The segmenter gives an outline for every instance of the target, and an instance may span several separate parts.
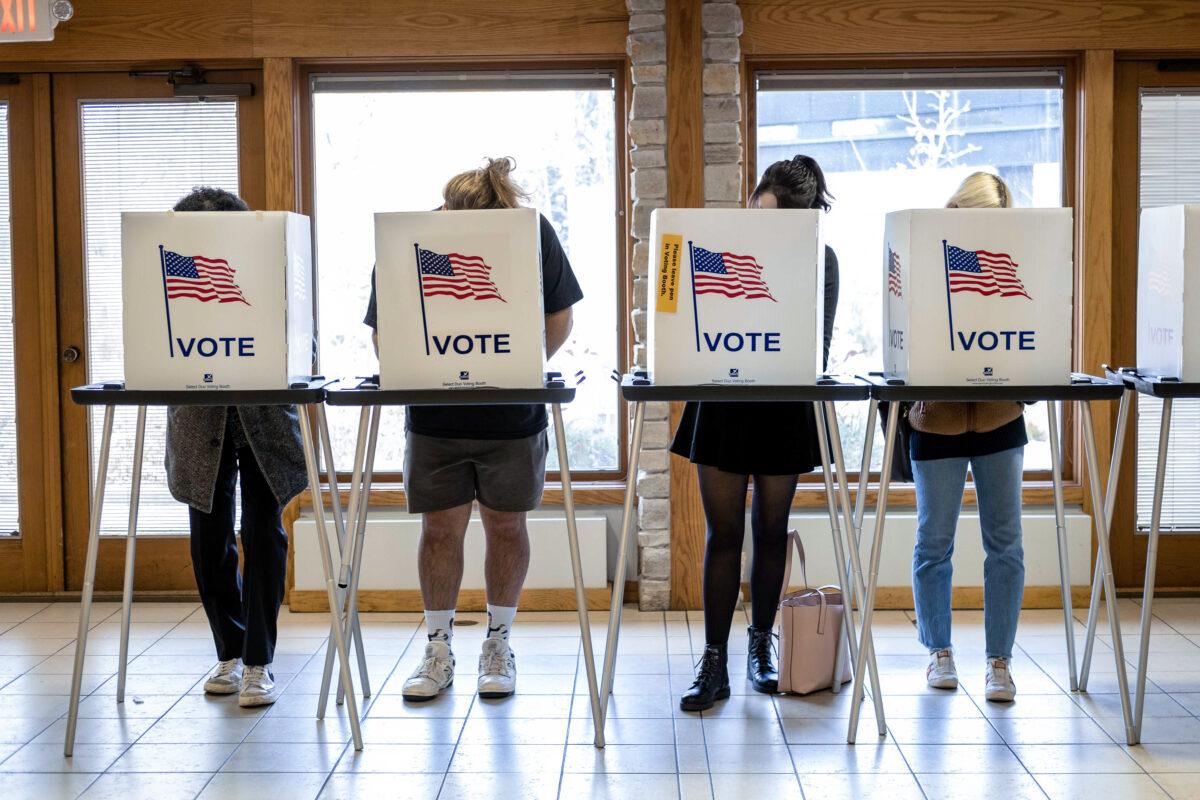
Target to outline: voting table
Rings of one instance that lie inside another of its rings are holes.
[[[347,593],[347,602],[341,608],[339,632],[337,618],[330,639],[346,640],[357,625],[357,598],[380,414],[384,406],[467,406],[527,404],[545,404],[550,406],[559,461],[564,511],[583,650],[597,737],[601,736],[597,681],[581,560],[564,424],[561,406],[574,400],[576,388],[567,386],[558,373],[547,373],[544,387],[539,389],[467,388],[435,389],[380,389],[378,376],[339,383],[326,391],[326,403],[336,407],[360,407],[360,416],[345,530],[346,542],[342,548],[338,584]],[[322,717],[326,706],[333,666],[328,650],[317,717]],[[316,506],[314,510],[318,536],[324,544],[328,536],[323,510]],[[353,687],[349,681],[343,681],[342,687]]]
[[[1175,399],[1200,399],[1200,383],[1184,381],[1142,374],[1137,369],[1107,370],[1109,378],[1124,385],[1127,397],[1136,394],[1160,399],[1163,403],[1157,446],[1157,456],[1153,487],[1151,520],[1148,535],[1143,593],[1139,624],[1139,643],[1131,744],[1140,743],[1149,657],[1150,632],[1155,588],[1157,562],[1173,403]],[[1091,592],[1084,656],[1081,667],[1080,686],[1086,690],[1096,632],[1101,585],[1094,579]],[[1111,612],[1115,599],[1110,587],[1104,585],[1104,597]],[[1114,646],[1119,650],[1120,640],[1114,632]],[[1123,438],[1123,430],[1118,429],[1118,437]]]
[[[148,406],[234,406],[295,405],[298,410],[302,440],[310,489],[314,498],[320,498],[321,481],[311,427],[314,415],[321,431],[327,430],[322,402],[329,382],[318,375],[305,382],[294,382],[288,390],[127,390],[121,382],[91,384],[71,389],[72,399],[79,405],[104,407],[103,427],[95,477],[92,487],[88,543],[81,597],[81,605],[64,748],[64,755],[72,756],[78,719],[82,679],[100,541],[100,524],[108,473],[108,464],[115,411],[118,406],[136,407],[137,413],[125,561],[117,691],[116,702],[124,702],[135,564],[136,534],[143,457],[146,410]],[[362,750],[362,742],[345,637],[341,626],[335,626],[332,644],[339,659],[342,684],[345,688],[355,749]],[[335,583],[334,560],[326,540],[322,538],[319,544],[330,608],[339,608],[340,598]],[[321,502],[314,502],[317,518],[321,519]]]
[[[656,386],[647,372],[636,372],[622,377],[621,392],[623,399],[632,404],[634,420],[608,628],[600,694],[600,720],[596,732],[596,747],[604,747],[603,733],[613,686],[622,612],[628,549],[634,532],[636,483],[647,402],[713,401],[718,402],[810,402],[814,408],[838,577],[843,583],[843,596],[847,613],[843,614],[843,631],[847,638],[852,661],[863,667],[852,611],[856,593],[860,598],[864,590],[862,566],[858,558],[859,549],[854,543],[861,531],[869,463],[862,467],[856,509],[851,510],[844,458],[835,406],[836,401],[866,401],[870,395],[870,384],[862,380],[822,376],[812,385],[784,386],[754,385],[712,385]],[[884,721],[874,654],[866,662],[870,671],[873,698],[882,733]],[[830,690],[840,692],[843,649],[839,647]],[[845,537],[851,542],[849,563],[843,545],[843,525]]]
[[[887,420],[875,522],[865,592],[861,594],[861,638],[857,650],[851,711],[847,740],[852,745],[856,739],[864,688],[862,670],[872,651],[872,626],[877,579],[886,521],[890,469],[896,445],[899,411],[895,404],[922,401],[975,402],[1008,401],[1049,403],[1048,428],[1064,622],[1072,692],[1082,688],[1077,680],[1069,566],[1066,540],[1058,414],[1061,403],[1075,402],[1080,412],[1089,488],[1097,512],[1094,516],[1097,540],[1096,578],[1110,599],[1115,595],[1109,540],[1113,498],[1117,485],[1124,429],[1128,414],[1128,394],[1119,383],[1092,376],[1075,374],[1068,383],[1044,385],[934,386],[914,386],[880,375],[870,376],[872,413],[880,402],[894,404]],[[1105,491],[1101,484],[1091,402],[1120,400],[1115,442]],[[1114,656],[1128,744],[1135,744],[1119,621],[1115,603],[1107,603],[1108,620],[1114,639]],[[848,542],[852,551],[859,545],[853,538]],[[886,728],[880,720],[879,733],[884,736]],[[864,450],[871,451],[870,433]]]

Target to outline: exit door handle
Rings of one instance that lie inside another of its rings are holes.
[[[80,349],[76,346],[69,346],[62,351],[61,358],[64,363],[74,363],[80,359],[81,355]]]

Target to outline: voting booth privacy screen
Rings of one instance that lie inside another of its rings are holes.
[[[378,328],[381,389],[400,390],[486,387],[509,388],[544,388],[544,321],[539,244],[539,217],[534,209],[384,213],[375,215]]]
[[[122,214],[122,275],[125,385],[134,390],[281,390],[312,373],[313,332],[310,223],[307,217],[286,212],[250,212],[127,212]]]
[[[1176,205],[1143,210],[1140,219],[1137,310],[1137,368],[1145,374],[1200,382],[1200,205]]]
[[[700,209],[656,209],[651,220],[650,370],[657,385],[797,385],[814,384],[821,369],[824,286],[824,252],[819,233],[818,210]]]
[[[889,376],[913,385],[1055,385],[1070,381],[1073,267],[1072,256],[1072,214],[1070,209],[940,209],[899,211],[886,215],[883,263],[885,370]]]

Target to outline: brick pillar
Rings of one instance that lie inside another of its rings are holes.
[[[667,187],[666,140],[667,136],[665,0],[626,0],[631,18],[627,43],[634,86],[628,127],[632,173],[633,300],[634,362],[639,369],[647,367],[646,336],[651,211],[666,205]],[[637,485],[638,499],[638,571],[640,608],[651,610],[667,609],[670,595],[669,498],[668,453],[669,435],[666,404],[656,403],[647,406]]]
[[[702,10],[703,52],[704,172],[705,206],[718,208],[739,207],[742,198],[743,162],[741,127],[740,36],[743,24],[738,3],[728,0],[705,0]]]

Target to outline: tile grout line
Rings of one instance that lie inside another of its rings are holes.
[[[705,762],[708,779],[710,793],[710,797],[715,798],[716,792],[711,767],[711,763],[708,756],[707,734],[704,722],[706,718],[704,711],[699,711],[698,715],[700,723],[700,728],[702,747],[705,758]],[[689,633],[689,641],[692,641],[690,636],[692,625],[691,610],[685,610],[685,617],[687,621]],[[668,657],[667,668],[668,666],[668,681],[670,684],[670,676],[673,674],[670,662]],[[679,771],[678,754],[678,744],[676,747],[676,754],[677,772]],[[728,646],[726,646],[726,660],[728,664]],[[670,696],[673,702],[674,700],[673,692]],[[707,647],[707,639],[705,634],[705,643]],[[664,625],[665,623],[665,613],[664,615]],[[744,617],[744,606],[743,609],[742,607]]]
[[[129,744],[124,752],[106,768],[103,774],[109,774],[111,767],[133,747],[133,745],[138,744],[145,735],[167,716],[185,697],[189,696],[191,692],[197,684],[206,679],[204,674],[189,687],[165,710],[139,735],[135,741]],[[157,639],[150,647],[168,638],[169,634],[173,631],[177,629],[195,614],[197,610],[202,610],[203,607],[198,605],[196,609],[180,620]],[[203,786],[202,785],[195,796],[199,797],[220,771],[219,766],[209,777]],[[228,761],[228,757],[225,762],[222,762],[222,766]],[[235,745],[234,753],[238,747]],[[232,751],[229,757],[232,757]]]
[[[423,623],[418,621],[414,629],[410,634],[404,647],[398,655],[395,663],[372,696],[371,700],[359,711],[360,725],[365,722],[370,710],[379,699],[379,693],[395,674],[402,660],[412,646]],[[337,772],[337,768],[353,749],[353,738],[352,733],[338,758],[326,774],[325,778],[315,797],[319,798],[325,791],[333,777]],[[315,660],[319,654],[323,657],[323,650],[331,645],[328,634],[326,632],[324,648],[319,646],[309,660]],[[336,691],[336,686],[331,677],[331,691]],[[335,660],[334,673],[339,672],[339,668]]]
[[[104,769],[99,771],[94,781],[87,786],[81,794],[90,790],[91,786],[100,781],[104,775],[110,774],[111,767],[129,752],[133,745],[137,743],[146,732],[150,730],[178,701],[177,699],[168,709],[158,716],[154,718],[154,721],[140,734],[131,742],[124,743],[121,751]],[[169,627],[155,639],[146,649],[153,646],[167,637],[170,632],[174,630],[199,609],[200,605],[196,603],[196,608],[180,620]],[[94,690],[85,694],[81,692],[80,701],[81,706],[84,700],[96,696],[98,690],[107,680],[98,685]],[[88,631],[88,635],[90,640],[92,630],[104,621],[121,612],[117,610],[101,620],[93,626],[89,626]],[[128,660],[126,664],[126,674],[128,679],[128,666],[137,660],[145,651],[145,649]],[[118,672],[111,674],[108,679],[109,680],[119,675],[120,665],[118,663]],[[56,651],[56,655],[63,649],[69,648],[72,644],[68,644]],[[80,647],[76,636],[73,642],[76,648]],[[132,606],[131,611],[130,633],[132,639]],[[68,714],[60,715],[60,719],[66,717]],[[113,698],[113,703],[116,704],[115,694]],[[85,718],[80,717],[80,722],[83,722]],[[108,719],[106,718],[95,718],[98,719]],[[86,651],[84,657],[86,661]],[[120,656],[118,651],[118,661]],[[80,744],[77,740],[77,745]]]
[[[562,786],[565,779],[568,750],[571,745],[571,729],[574,716],[574,708],[577,688],[579,681],[579,670],[582,665],[586,669],[582,630],[576,655],[576,664],[568,700],[568,711],[566,731],[563,754],[560,764],[559,778],[555,794],[555,798],[561,798],[562,792]],[[590,685],[589,687],[589,705],[590,703]],[[589,635],[590,633],[590,617],[589,619]],[[593,660],[593,670],[595,665]]]

